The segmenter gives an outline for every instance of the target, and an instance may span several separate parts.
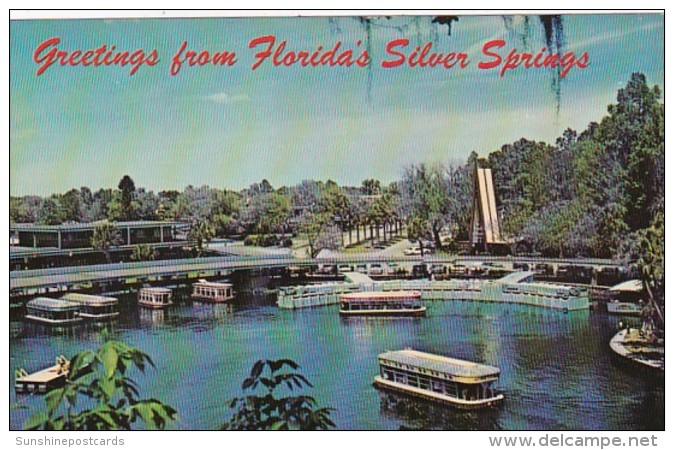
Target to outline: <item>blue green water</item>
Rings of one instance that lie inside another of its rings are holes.
[[[152,356],[157,368],[137,377],[144,396],[158,398],[178,409],[180,420],[172,425],[178,429],[215,429],[228,417],[227,400],[240,394],[241,382],[257,359],[292,358],[315,386],[306,393],[315,397],[319,405],[335,407],[332,417],[339,429],[377,429],[424,428],[428,429],[585,430],[664,430],[664,382],[615,366],[607,345],[616,328],[617,318],[588,311],[569,313],[523,306],[451,301],[427,302],[428,314],[423,318],[340,318],[337,306],[298,310],[279,310],[274,304],[274,295],[255,295],[243,292],[229,305],[209,305],[183,301],[164,311],[138,310],[131,296],[120,296],[123,303],[120,318],[108,325],[114,337],[141,348]],[[494,365],[501,368],[500,387],[506,399],[498,408],[466,412],[382,393],[371,385],[378,370],[377,355],[383,351],[406,347]],[[10,323],[10,371],[22,366],[30,372],[51,364],[58,355],[70,355],[84,348],[96,348],[101,342],[102,325],[91,324],[59,330],[14,319]],[[10,428],[19,429],[30,411],[43,405],[42,396],[16,396],[10,386],[12,404],[28,405],[28,409],[11,409]]]

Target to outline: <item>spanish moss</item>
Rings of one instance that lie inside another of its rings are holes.
[[[448,31],[448,36],[451,36],[452,28],[452,23],[454,22],[458,22],[459,20],[459,16],[451,15],[447,16],[436,16],[432,21],[432,23],[437,23],[443,25],[447,25]]]

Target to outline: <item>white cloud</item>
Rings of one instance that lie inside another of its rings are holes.
[[[222,104],[228,104],[242,102],[248,102],[252,99],[246,94],[231,94],[224,92],[220,92],[218,93],[212,94],[204,97],[205,100],[211,101]]]

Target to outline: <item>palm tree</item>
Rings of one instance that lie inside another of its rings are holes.
[[[110,248],[119,246],[121,243],[121,237],[119,231],[112,224],[107,221],[103,221],[96,225],[91,239],[91,244],[94,249],[101,250],[104,254],[108,263],[111,263]]]

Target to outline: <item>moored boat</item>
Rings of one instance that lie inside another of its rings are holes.
[[[644,333],[644,329],[628,328],[619,331],[610,341],[609,346],[613,353],[619,361],[626,364],[631,367],[647,373],[660,375],[664,374],[665,366],[665,358],[664,339],[656,337],[651,330]]]
[[[211,282],[204,280],[199,280],[198,282],[193,284],[191,298],[196,301],[200,301],[214,303],[220,303],[228,301],[234,298],[233,284],[221,282]]]
[[[170,289],[157,287],[149,287],[140,289],[138,296],[138,305],[147,308],[157,309],[164,308],[172,304],[172,292]]]
[[[389,292],[356,292],[344,294],[340,296],[340,314],[345,315],[398,316],[421,316],[426,314],[426,308],[421,301],[421,292],[417,291],[391,291]]]
[[[64,385],[69,372],[70,362],[61,355],[57,360],[55,365],[41,370],[31,374],[22,369],[17,370],[15,376],[15,391],[20,394],[23,393],[34,393],[43,394],[53,389],[60,387]]]
[[[38,297],[27,302],[26,307],[26,319],[43,323],[55,325],[60,325],[77,323],[83,321],[79,314],[79,310],[80,304],[64,300],[42,297]]]
[[[641,280],[634,279],[623,282],[608,289],[607,295],[608,299],[606,306],[607,312],[611,314],[630,315],[640,315],[644,307],[643,298],[643,289]]]
[[[374,380],[375,386],[419,397],[452,405],[464,409],[476,409],[496,405],[505,397],[494,388],[494,383],[498,381],[500,374],[500,368],[409,349],[396,351],[389,351],[379,355],[380,373]]]
[[[103,319],[116,317],[120,313],[117,311],[118,301],[115,297],[107,297],[92,295],[77,293],[68,293],[62,297],[62,299],[68,301],[79,304],[79,316],[86,319]]]
[[[613,300],[606,303],[607,312],[612,314],[629,315],[633,315],[637,316],[641,314],[643,308],[642,304],[636,303],[626,302],[622,302],[617,300]]]

